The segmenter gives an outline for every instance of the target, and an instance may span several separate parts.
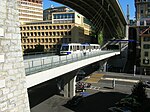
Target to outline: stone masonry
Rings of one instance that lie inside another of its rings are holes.
[[[0,112],[30,112],[28,97],[26,83],[26,79],[24,67],[22,52],[21,44],[21,40],[19,24],[19,19],[17,5],[17,0],[0,0],[0,58],[1,56],[0,63]],[[4,57],[4,59],[1,58]]]

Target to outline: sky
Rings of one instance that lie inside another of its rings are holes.
[[[130,19],[134,19],[135,17],[135,9],[134,0],[119,0],[121,6],[125,16],[126,16],[127,8],[127,4],[129,4],[130,12]],[[46,9],[50,7],[52,4],[54,7],[62,5],[57,3],[56,3],[49,0],[43,0],[43,8]]]

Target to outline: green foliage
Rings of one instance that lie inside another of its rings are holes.
[[[103,43],[103,35],[101,31],[98,35],[98,42],[101,46]]]
[[[135,96],[136,96],[138,102],[143,103],[147,98],[146,90],[145,86],[142,81],[139,81],[138,83],[133,86],[132,91],[132,95]]]
[[[134,112],[137,112],[138,110],[140,106],[141,108],[141,105],[138,101],[137,103],[136,96],[135,96],[130,95],[122,99],[118,102],[116,104],[117,107],[124,107],[128,108]]]
[[[146,90],[145,86],[142,81],[139,81],[138,83],[133,86],[132,90],[132,94],[127,96],[119,101],[119,102],[116,103],[116,107],[120,107],[119,108],[123,107],[128,109],[132,111],[133,112],[141,112],[141,108],[146,100],[147,98]]]

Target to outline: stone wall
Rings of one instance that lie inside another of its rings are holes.
[[[24,66],[22,54],[21,41],[20,31],[19,26],[19,19],[17,7],[17,1],[15,0],[0,0],[0,58],[1,56],[0,63],[0,112],[30,112],[26,84],[26,80]],[[4,57],[4,61],[3,59]]]

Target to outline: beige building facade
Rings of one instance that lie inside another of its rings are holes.
[[[141,33],[141,65],[145,67],[150,67],[150,28],[146,29],[143,33],[142,35]]]
[[[19,20],[21,24],[28,23],[26,22],[38,21],[42,21],[43,19],[43,4],[42,0],[17,0],[19,13]]]
[[[21,34],[22,48],[24,52],[28,51],[29,50],[34,52],[34,49],[36,49],[37,45],[40,45],[45,49],[42,51],[47,52],[51,52],[49,51],[57,52],[60,47],[62,43],[90,43],[91,27],[90,25],[86,24],[84,20],[85,18],[80,14],[64,6],[56,8],[52,8],[44,10],[44,18],[48,18],[44,21],[38,21],[30,22],[26,22],[20,26]],[[35,0],[29,0],[30,2]],[[42,2],[38,0],[38,2],[42,3]]]
[[[135,0],[136,15],[137,25],[138,26],[142,26],[140,25],[145,26],[150,25],[150,0]]]
[[[76,43],[80,42],[81,43],[90,42],[90,26],[86,25],[84,25],[84,27],[78,24],[73,23],[59,24],[51,24],[51,23],[47,21],[42,21],[44,22],[38,22],[25,24],[20,26],[21,31],[21,35],[22,39],[21,38],[22,43],[22,47],[23,51],[27,50],[28,49],[35,49],[36,45],[43,45],[44,47],[44,51],[48,52],[53,51],[57,51],[62,43]]]
[[[140,62],[141,72],[143,71],[146,73],[144,74],[149,73],[150,73],[150,61],[149,63],[150,59],[150,28],[149,30],[150,22],[150,0],[135,0],[136,16],[137,26],[136,24],[137,32],[137,40],[139,41],[140,45]]]

